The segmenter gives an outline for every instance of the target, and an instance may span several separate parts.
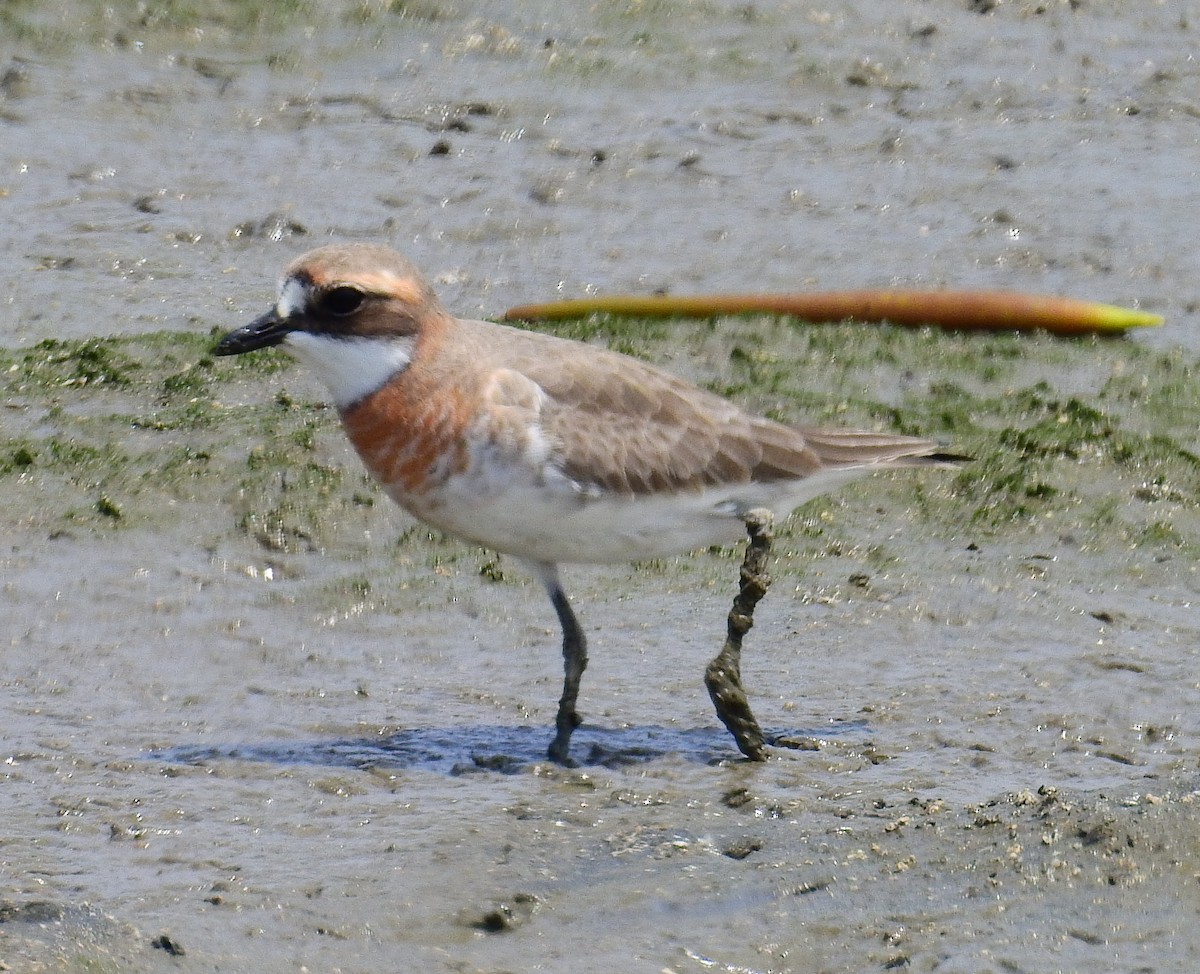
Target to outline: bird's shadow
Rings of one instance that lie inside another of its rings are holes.
[[[429,771],[454,776],[480,772],[517,773],[545,761],[552,730],[541,726],[472,725],[455,727],[403,729],[385,737],[328,739],[274,743],[184,744],[150,751],[147,758],[175,765],[207,765],[224,761],[255,761],[277,765],[309,765],[349,769],[400,769]],[[670,755],[691,763],[712,764],[742,759],[728,733],[721,727],[673,728],[656,725],[610,728],[583,725],[573,735],[571,754],[580,767],[619,767],[649,762]],[[815,748],[820,740],[866,732],[866,721],[843,721],[817,729],[789,729],[765,733],[768,741],[782,747]]]

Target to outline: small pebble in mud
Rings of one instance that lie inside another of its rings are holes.
[[[514,773],[522,767],[521,762],[516,758],[510,755],[498,754],[471,754],[471,764],[458,763],[451,770],[450,775],[457,776],[476,771],[492,771],[502,773]]]
[[[103,516],[118,520],[123,516],[120,506],[114,501],[106,495],[101,495],[95,504],[95,510]]]
[[[76,266],[77,262],[76,258],[72,256],[59,257],[53,256],[44,256],[37,259],[36,268],[40,270],[68,270],[72,269]]]
[[[887,132],[880,141],[879,146],[879,150],[881,154],[891,154],[900,150],[903,146],[903,133],[898,129],[894,129]]]
[[[778,747],[788,748],[793,750],[812,751],[820,750],[820,741],[810,736],[781,736],[773,739],[771,743]]]
[[[14,62],[0,76],[0,95],[7,99],[16,99],[28,96],[30,92],[30,74],[24,64]]]
[[[725,793],[722,797],[722,803],[729,808],[739,808],[754,801],[753,797],[746,788],[736,788]]]
[[[151,947],[162,950],[172,957],[184,956],[186,952],[182,946],[168,935],[164,933],[153,939],[150,943]]]
[[[480,916],[466,921],[469,926],[487,933],[497,933],[511,931],[522,925],[532,917],[540,902],[535,895],[527,893],[516,893],[511,899],[498,903],[494,907],[483,912]]]
[[[291,219],[285,213],[273,212],[258,220],[249,220],[236,225],[229,235],[230,240],[248,238],[263,238],[277,242],[287,237],[307,235],[308,231],[306,227]]]
[[[552,205],[561,201],[564,195],[564,188],[557,183],[550,180],[541,180],[531,188],[529,194],[534,201],[545,205]]]
[[[762,839],[755,837],[749,837],[734,841],[722,851],[724,856],[737,860],[742,860],[763,848],[765,844]]]

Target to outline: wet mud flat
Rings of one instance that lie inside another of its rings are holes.
[[[1197,485],[1191,442],[1200,414],[1191,355],[1122,341],[1072,342],[1041,336],[972,336],[748,319],[713,323],[591,322],[563,327],[569,335],[601,334],[653,359],[687,363],[710,386],[832,421],[929,430],[980,458],[968,469],[874,478],[812,503],[780,528],[772,588],[746,641],[743,677],[767,734],[787,741],[765,766],[745,763],[711,711],[701,673],[720,643],[742,553],[738,546],[623,569],[575,568],[566,575],[593,645],[571,771],[545,762],[560,675],[556,626],[539,587],[494,554],[433,534],[392,509],[367,480],[305,376],[277,355],[214,361],[211,337],[179,333],[40,344],[6,353],[0,365],[11,428],[0,450],[10,511],[2,600],[15,626],[4,648],[6,871],[12,882],[0,915],[5,961],[14,970],[380,969],[404,959],[432,970],[612,969],[638,963],[659,970],[1044,969],[1185,970],[1196,950],[1188,927],[1197,876],[1195,645]],[[791,362],[825,364],[801,382]],[[864,396],[865,388],[897,390],[888,401]]]
[[[1198,719],[1195,661],[1200,494],[1192,193],[1197,99],[1190,12],[1151,4],[595,4],[567,19],[560,4],[320,5],[13,5],[0,12],[0,119],[12,157],[0,178],[5,277],[0,286],[0,485],[5,497],[0,594],[0,962],[9,971],[864,971],[1190,971],[1196,969]],[[701,675],[720,644],[742,554],[738,546],[621,569],[568,568],[565,577],[592,646],[575,743],[580,769],[545,762],[561,671],[555,621],[540,588],[501,557],[436,535],[397,512],[364,477],[312,382],[279,355],[213,360],[214,336],[264,308],[281,265],[325,237],[384,240],[408,252],[456,312],[488,315],[529,300],[588,293],[916,285],[1044,290],[1140,305],[1168,316],[1161,332],[1108,342],[799,324],[760,318],[694,324],[593,320],[558,330],[648,358],[776,417],[935,435],[978,458],[968,469],[873,478],[811,503],[779,529],[771,590],[746,641],[742,675],[764,729],[787,742],[764,766],[745,764],[712,713]]]

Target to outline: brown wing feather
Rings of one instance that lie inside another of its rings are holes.
[[[826,466],[869,465],[953,465],[970,458],[941,452],[937,441],[901,435],[859,430],[833,430],[800,426],[795,429],[804,437]]]
[[[538,409],[540,425],[565,473],[582,484],[630,496],[666,491],[687,491],[722,485],[804,479],[823,468],[937,461],[935,442],[915,438],[860,431],[836,431],[788,426],[746,413],[731,402],[640,361],[601,349],[587,349],[587,369],[579,369],[580,345],[543,335],[515,330],[512,344],[507,346],[502,367],[514,369],[537,384],[547,396]]]
[[[820,459],[796,430],[748,415],[729,402],[638,361],[596,350],[586,372],[548,369],[541,363],[529,363],[521,370],[542,387],[548,398],[541,408],[541,425],[568,477],[626,495],[699,489],[720,484],[745,483],[754,480],[795,479],[809,475],[821,466]]]

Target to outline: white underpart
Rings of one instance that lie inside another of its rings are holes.
[[[753,508],[768,508],[781,520],[805,501],[869,472],[870,466],[823,471],[802,480],[760,484],[739,484],[679,493],[662,493],[632,497],[608,494],[576,483],[547,463],[536,477],[532,468],[494,470],[487,473],[474,469],[447,482],[423,508],[412,512],[448,532],[492,548],[538,563],[615,563],[680,554],[706,545],[735,543],[747,536],[742,517]]]
[[[415,342],[413,337],[368,338],[356,337],[337,337],[298,331],[289,334],[285,341],[286,347],[308,366],[328,390],[335,405],[340,409],[344,409],[379,389],[393,376],[407,367],[412,358]],[[289,281],[284,285],[280,300],[282,310],[289,286],[294,283]]]

